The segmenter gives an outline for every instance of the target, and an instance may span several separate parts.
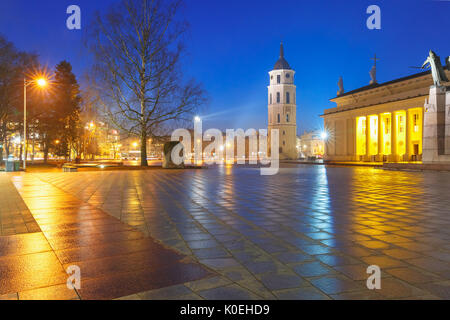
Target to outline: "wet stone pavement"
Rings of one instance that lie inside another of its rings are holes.
[[[0,299],[30,299],[49,298],[72,299],[118,298],[127,299],[450,299],[450,173],[434,172],[401,172],[359,167],[334,167],[293,165],[282,169],[277,176],[261,176],[257,168],[219,167],[202,170],[167,170],[83,172],[75,173],[32,173],[12,175],[0,174],[0,183],[11,196],[0,196],[1,206],[14,208],[14,218],[8,217],[8,210],[0,209],[0,221],[7,221],[0,237]],[[82,287],[77,293],[64,288],[67,275],[63,272],[70,264],[81,267]],[[378,265],[382,270],[381,290],[369,290],[366,286],[368,265]]]

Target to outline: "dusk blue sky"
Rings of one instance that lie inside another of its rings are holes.
[[[187,0],[182,14],[191,26],[186,42],[189,54],[185,69],[186,74],[202,82],[211,100],[203,114],[206,120],[203,127],[232,128],[265,128],[267,124],[267,97],[268,73],[278,59],[280,40],[284,43],[285,57],[296,72],[298,133],[308,129],[320,128],[324,122],[319,116],[325,108],[335,106],[328,100],[336,95],[338,78],[342,74],[346,91],[366,85],[370,82],[369,72],[373,62],[371,58],[375,53],[381,59],[378,63],[378,81],[383,82],[418,72],[409,66],[420,66],[426,57],[430,48],[443,58],[450,55],[450,1],[412,0],[367,1],[363,0],[348,1],[254,0]],[[51,67],[65,59],[72,63],[75,73],[79,78],[88,71],[89,59],[82,43],[82,34],[86,29],[93,12],[107,6],[116,0],[38,0],[0,0],[0,32],[21,49],[39,53],[41,62]],[[69,31],[66,27],[66,8],[72,4],[80,5],[82,12],[82,31]],[[381,6],[382,30],[370,30],[366,29],[367,7],[373,4]]]

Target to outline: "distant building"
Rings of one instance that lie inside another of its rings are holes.
[[[297,137],[297,147],[299,158],[306,158],[304,159],[313,158],[322,158],[324,154],[324,145],[323,132],[318,130],[314,131],[307,132],[305,131],[303,135]]]

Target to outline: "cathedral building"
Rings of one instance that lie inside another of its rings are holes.
[[[272,129],[279,129],[279,157],[281,160],[286,159],[298,159],[298,153],[296,143],[296,133],[297,129],[296,122],[296,87],[294,83],[295,72],[284,58],[284,54],[283,44],[280,45],[280,56],[272,71],[269,72],[270,84],[268,87],[268,126],[269,138]]]
[[[424,121],[424,106],[428,100],[430,88],[433,84],[433,79],[430,71],[426,71],[379,84],[375,78],[376,66],[371,70],[372,82],[368,85],[345,93],[341,79],[338,95],[329,100],[337,104],[334,108],[326,109],[322,117],[328,134],[324,159],[330,161],[352,161],[389,162],[422,161],[423,149]],[[447,66],[445,73],[450,77],[450,73]]]

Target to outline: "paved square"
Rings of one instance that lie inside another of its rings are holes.
[[[441,172],[400,172],[360,167],[334,167],[291,165],[275,176],[260,176],[258,168],[238,167],[218,167],[202,170],[166,170],[82,172],[76,173],[31,173],[15,175],[1,174],[1,183],[6,186],[11,180],[17,190],[9,187],[8,192],[19,194],[16,212],[30,212],[39,227],[38,232],[29,233],[35,245],[31,248],[5,240],[10,231],[0,237],[0,269],[22,263],[30,268],[31,273],[46,264],[52,266],[41,278],[51,284],[43,285],[38,278],[33,285],[14,285],[2,275],[0,293],[4,299],[47,297],[76,298],[177,299],[450,299],[450,174]],[[64,268],[75,263],[81,267],[84,288],[73,297],[61,288]],[[368,290],[366,286],[366,267],[377,264],[382,270],[381,290]],[[8,272],[18,277],[19,269],[9,267]],[[16,202],[7,201],[9,208]],[[22,197],[26,207],[20,205]],[[156,274],[160,282],[153,281]],[[5,219],[5,209],[0,218]]]

